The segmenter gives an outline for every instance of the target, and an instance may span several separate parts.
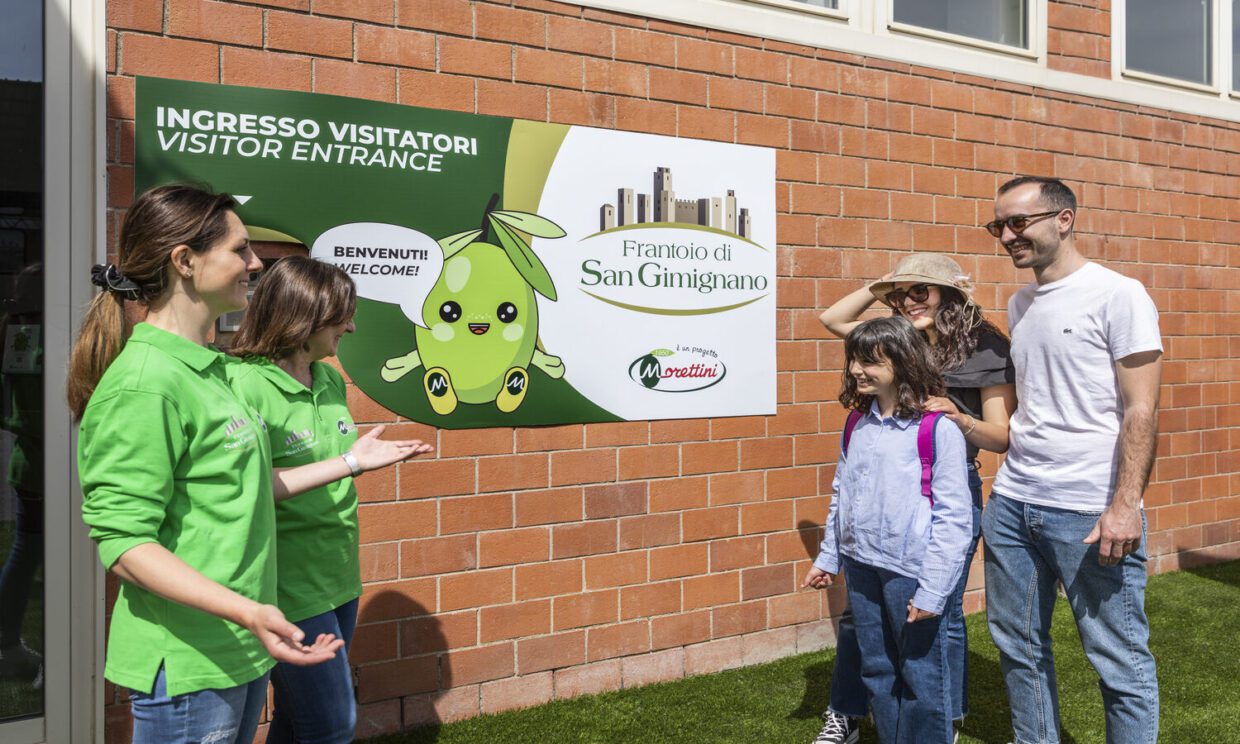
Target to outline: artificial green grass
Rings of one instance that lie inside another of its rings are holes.
[[[767,664],[710,675],[576,699],[372,739],[372,744],[459,744],[482,742],[540,742],[544,744],[651,744],[657,742],[764,744],[809,744],[820,728],[819,714],[825,709],[834,651],[799,655]],[[1240,655],[1236,647],[1240,622],[1240,561],[1151,578],[1146,596],[1161,689],[1161,740],[1225,744],[1240,742]],[[1070,610],[1062,599],[1055,612],[1054,633],[1064,743],[1105,742],[1103,713],[1096,674],[1084,658]],[[990,642],[983,613],[967,618],[970,641],[970,713],[962,729],[961,743],[1003,744],[1011,740],[1009,713],[995,646]],[[873,729],[866,726],[861,741],[878,742]]]

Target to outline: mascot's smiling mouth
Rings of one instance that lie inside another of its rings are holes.
[[[469,323],[468,326],[470,332],[476,335],[484,335],[489,329],[490,323]]]

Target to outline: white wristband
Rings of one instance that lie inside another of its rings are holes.
[[[351,451],[347,451],[341,455],[351,472],[352,477],[356,477],[362,474],[363,470],[355,457]]]

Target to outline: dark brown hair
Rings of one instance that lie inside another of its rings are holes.
[[[235,202],[228,194],[216,194],[205,188],[183,184],[154,187],[140,195],[128,210],[121,228],[117,267],[122,275],[137,286],[138,302],[148,305],[160,299],[168,288],[171,252],[183,244],[198,253],[204,253],[228,235],[227,215],[235,208]],[[67,373],[66,393],[68,405],[75,419],[80,419],[101,377],[122,349],[127,335],[124,300],[120,294],[105,290],[95,296],[87,309],[70,357]]]
[[[976,349],[982,335],[993,334],[1006,338],[1002,331],[985,317],[979,306],[967,303],[960,290],[936,284],[939,290],[940,302],[935,314],[934,321],[938,336],[937,343],[931,345],[931,357],[941,372],[949,372],[962,366]]]
[[[877,364],[887,360],[893,368],[896,399],[894,414],[902,418],[914,418],[922,414],[926,397],[944,395],[944,383],[941,375],[931,360],[931,351],[923,335],[905,317],[888,317],[868,320],[855,327],[845,338],[845,357],[843,379],[839,400],[845,408],[867,411],[876,397],[857,392],[857,384],[849,369],[854,361],[870,364]]]
[[[1078,204],[1074,192],[1061,180],[1056,178],[1037,176],[1019,176],[1004,183],[998,190],[998,194],[1001,195],[1013,189],[1026,184],[1038,184],[1040,191],[1040,195],[1044,204],[1051,209],[1076,211]]]
[[[229,353],[242,357],[261,356],[276,360],[287,357],[304,347],[312,334],[325,327],[347,322],[356,310],[356,286],[351,277],[337,266],[303,256],[287,256],[266,271],[258,283]]]

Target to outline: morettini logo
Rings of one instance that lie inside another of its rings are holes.
[[[726,365],[717,358],[706,358],[699,355],[690,355],[665,349],[656,349],[633,361],[628,369],[630,378],[645,388],[661,392],[681,393],[702,390],[713,386],[722,381],[726,374]]]

